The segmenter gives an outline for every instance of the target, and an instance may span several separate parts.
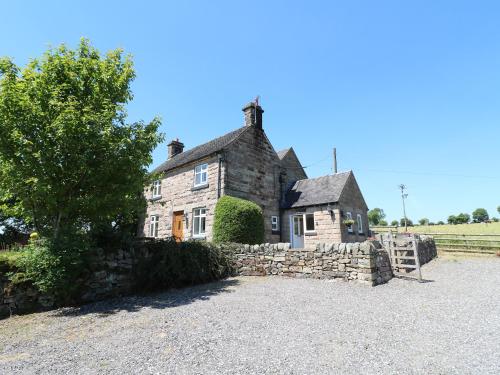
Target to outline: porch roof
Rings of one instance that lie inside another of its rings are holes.
[[[286,195],[282,208],[292,208],[318,205],[338,202],[349,177],[352,173],[352,171],[343,172],[335,174],[311,179],[304,179],[296,182]]]

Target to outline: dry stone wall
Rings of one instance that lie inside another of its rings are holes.
[[[370,285],[376,285],[386,282],[392,278],[392,274],[388,254],[375,242],[366,241],[361,243],[318,243],[314,249],[291,249],[289,243],[250,245],[241,245],[240,251],[234,255],[237,274],[245,276],[261,276],[272,275],[302,278],[333,279],[341,279],[347,281],[355,281]]]

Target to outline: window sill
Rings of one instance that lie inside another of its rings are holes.
[[[160,200],[162,197],[160,194],[159,196],[155,196],[150,198],[149,201],[153,202],[156,201]]]
[[[361,236],[365,236],[365,233],[363,232],[358,232],[358,235]]]
[[[315,231],[311,231],[307,232],[304,232],[304,235],[307,236],[316,236],[317,234],[317,232]]]
[[[209,187],[209,184],[208,183],[206,184],[195,186],[194,185],[191,189],[191,191],[195,191],[204,189]]]
[[[202,241],[206,240],[206,236],[194,236],[193,235],[192,240],[198,241]]]

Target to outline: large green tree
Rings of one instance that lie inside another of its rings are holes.
[[[489,220],[489,216],[487,210],[483,208],[477,208],[477,209],[473,211],[472,215],[473,221],[477,223],[481,222],[485,222]]]
[[[43,234],[56,238],[62,230],[90,228],[107,223],[127,220],[143,206],[142,192],[147,176],[147,167],[151,162],[151,152],[161,139],[157,132],[160,122],[157,118],[146,124],[142,122],[127,124],[125,105],[133,98],[130,86],[135,76],[131,58],[118,49],[102,55],[83,38],[75,51],[63,45],[47,51],[41,58],[33,60],[22,70],[8,58],[0,59],[0,202],[3,213],[22,218]],[[15,205],[2,205],[3,202],[16,202]]]
[[[368,211],[368,220],[370,225],[381,225],[381,222],[386,216],[383,209],[379,208],[375,208],[373,209]]]

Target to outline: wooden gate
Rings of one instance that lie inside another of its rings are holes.
[[[394,276],[398,277],[411,278],[417,279],[420,282],[422,282],[422,277],[419,257],[418,256],[418,242],[419,240],[418,235],[412,234],[397,235],[394,237],[390,231],[384,238],[383,242],[386,249],[389,254],[392,269]],[[413,269],[415,272],[410,274]]]

